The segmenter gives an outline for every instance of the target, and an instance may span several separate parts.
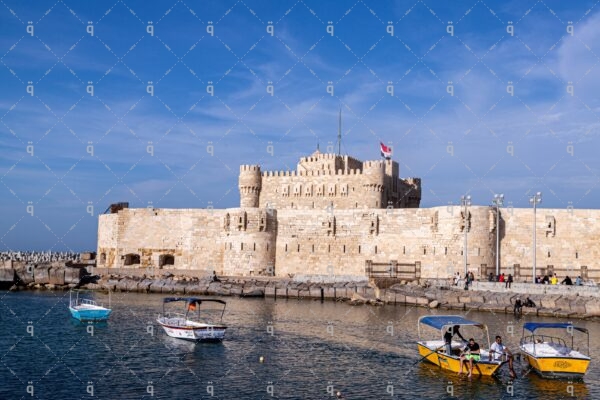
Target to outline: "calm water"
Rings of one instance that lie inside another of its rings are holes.
[[[517,399],[542,399],[565,398],[600,398],[600,323],[581,322],[591,330],[592,364],[584,382],[549,381],[529,373],[509,386],[507,370],[498,379],[462,378],[425,363],[419,363],[414,344],[417,338],[416,319],[429,310],[401,306],[369,307],[352,307],[342,303],[286,300],[229,298],[224,320],[229,326],[226,341],[221,344],[196,344],[169,338],[153,322],[161,307],[163,296],[122,293],[111,294],[113,313],[108,323],[90,328],[70,318],[68,311],[68,293],[35,292],[3,293],[0,301],[0,399],[25,398],[55,399],[90,398],[122,399],[126,398],[239,399],[331,399],[330,392],[340,390],[347,399],[398,399],[411,398],[434,399],[464,398],[509,399],[511,390]],[[488,323],[491,334],[502,333],[509,348],[515,349],[525,320],[517,321],[508,316],[485,313],[470,313],[468,317]],[[108,303],[108,294],[92,294],[99,302]],[[33,326],[33,337],[28,331],[28,325]]]

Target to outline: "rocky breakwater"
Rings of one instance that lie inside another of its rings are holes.
[[[119,292],[155,293],[174,295],[196,295],[229,296],[235,295],[245,297],[265,297],[266,287],[272,283],[264,280],[237,278],[223,278],[216,282],[210,277],[199,278],[173,274],[168,271],[159,276],[151,276],[143,275],[139,276],[129,275],[108,274],[103,276],[96,282],[87,284],[86,288],[94,290],[101,290]]]
[[[71,261],[54,261],[52,262],[45,262],[37,264],[25,262],[13,262],[10,267],[6,267],[0,268],[0,283],[5,287],[13,291],[23,289],[33,289],[64,290],[79,287],[95,279],[86,271],[86,265],[82,265],[76,264]]]
[[[466,311],[482,311],[505,314],[513,314],[515,301],[518,297],[524,302],[527,296],[535,303],[536,307],[522,307],[522,315],[548,316],[562,318],[600,319],[600,298],[596,297],[582,296],[576,293],[562,294],[532,294],[508,292],[500,292],[465,290],[448,287],[428,287],[424,285],[406,285],[396,284],[387,289],[381,291],[383,295],[382,299],[387,303],[451,310]]]

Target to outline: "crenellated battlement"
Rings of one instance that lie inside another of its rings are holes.
[[[332,205],[341,209],[356,208],[382,208],[393,204],[395,208],[418,207],[420,202],[420,179],[412,178],[405,180],[399,178],[399,167],[397,162],[392,160],[370,160],[363,162],[355,158],[331,153],[322,153],[317,150],[312,155],[300,158],[296,170],[262,171],[258,165],[240,165],[239,191],[242,207],[271,207],[276,209],[283,208],[322,208]],[[411,195],[406,194],[411,190]]]
[[[385,163],[387,162],[380,160],[374,160],[370,161],[365,161],[363,164],[363,168],[385,168]]]
[[[240,172],[260,172],[260,165],[240,165]]]

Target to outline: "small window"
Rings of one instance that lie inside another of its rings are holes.
[[[285,252],[289,251],[288,250],[288,246],[286,243],[285,248]]]
[[[347,252],[346,251],[346,245],[343,245],[343,253]]]
[[[374,249],[374,253],[377,254],[377,246],[375,246]]]
[[[269,249],[269,245],[267,242],[266,246],[266,250],[268,253]]]
[[[426,255],[426,248],[423,248],[423,255]]]
[[[253,251],[256,251],[256,243],[254,243],[253,246]]]
[[[331,245],[328,245],[328,251],[330,254],[331,246]]]
[[[361,247],[359,244],[358,249],[358,253],[361,254]]]
[[[312,251],[311,249],[312,253],[314,253],[315,249],[314,243],[312,246]]]
[[[404,245],[403,247],[403,255],[407,254],[406,253],[406,250]]]
[[[575,253],[575,258],[578,259],[578,252]]]
[[[447,255],[447,247],[445,247],[445,255]]]
[[[300,252],[300,244],[298,244],[297,247],[297,252]]]
[[[551,254],[549,250],[547,253],[547,257],[550,258],[551,256]]]
[[[242,242],[241,244],[241,250],[245,249],[244,248],[244,244]]]

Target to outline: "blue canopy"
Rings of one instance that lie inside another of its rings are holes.
[[[480,328],[484,328],[484,324],[474,321],[466,319],[461,316],[455,315],[439,315],[435,316],[425,316],[420,318],[419,322],[429,326],[440,330],[447,326],[452,326],[456,325],[463,326],[475,326]]]
[[[529,331],[533,333],[536,330],[542,328],[559,328],[566,329],[570,328],[584,333],[588,333],[588,330],[585,328],[575,326],[570,323],[542,323],[528,322],[523,325],[524,329]]]

